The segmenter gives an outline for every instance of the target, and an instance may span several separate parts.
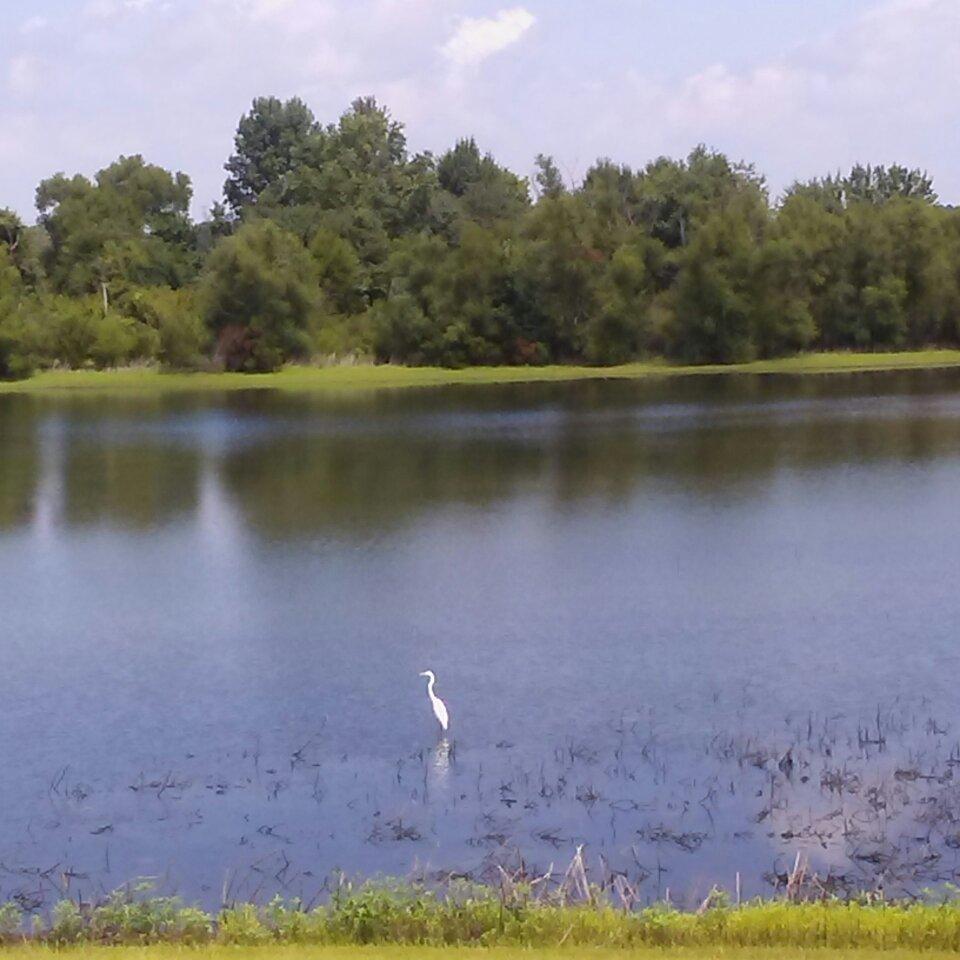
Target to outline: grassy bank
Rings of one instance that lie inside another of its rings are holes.
[[[2,950],[2,956],[11,960],[41,960],[45,957],[84,960],[180,960],[192,958],[215,960],[422,960],[580,960],[623,960],[626,956],[640,960],[790,960],[871,960],[881,957],[885,960],[911,960],[922,957],[928,960],[957,956],[952,953],[940,951],[898,950],[893,951],[812,949],[783,947],[754,949],[717,947],[713,948],[641,948],[628,951],[614,949],[565,947],[553,948],[461,948],[412,946],[340,947],[310,947],[279,945],[268,947],[241,947],[205,946],[197,948],[163,945],[142,947],[104,947],[86,946],[55,950],[43,947],[19,947]]]
[[[272,374],[186,373],[163,373],[149,367],[106,371],[47,371],[24,381],[0,382],[0,394],[87,391],[116,392],[177,392],[269,389],[291,391],[351,391],[453,385],[556,382],[598,379],[631,379],[674,376],[697,376],[717,374],[819,374],[960,367],[960,350],[928,350],[892,353],[820,353],[740,364],[685,366],[655,360],[612,367],[558,366],[532,367],[478,367],[456,370],[444,368],[360,365],[319,368],[291,366]]]
[[[531,900],[519,887],[506,892],[478,886],[453,887],[446,897],[403,885],[389,888],[363,887],[337,897],[331,905],[304,911],[298,904],[275,901],[262,907],[243,903],[214,916],[170,898],[141,898],[128,892],[117,892],[96,908],[64,900],[56,905],[49,923],[34,917],[30,925],[13,903],[0,907],[1,938],[7,946],[58,947],[159,945],[228,948],[289,948],[293,957],[304,947],[337,954],[329,948],[374,946],[524,948],[548,949],[689,950],[691,956],[714,955],[723,950],[787,949],[960,951],[960,902],[895,904],[825,901],[809,902],[767,901],[732,908],[720,894],[694,914],[663,905],[633,910],[616,909],[606,898],[572,904],[556,900]]]

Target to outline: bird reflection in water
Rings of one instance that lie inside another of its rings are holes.
[[[438,742],[432,757],[432,779],[437,786],[445,786],[449,782],[454,754],[453,748],[450,742],[446,737],[442,737]]]

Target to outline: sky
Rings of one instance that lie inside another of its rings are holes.
[[[220,196],[236,123],[256,95],[301,96],[323,122],[333,122],[355,97],[373,94],[406,124],[410,149],[441,152],[462,136],[476,136],[481,146],[520,174],[530,175],[536,153],[552,153],[567,179],[575,183],[601,155],[637,167],[659,155],[682,156],[699,142],[758,164],[775,194],[791,182],[865,162],[917,165],[931,172],[942,201],[960,204],[960,0],[27,0],[0,0],[0,207],[10,206],[32,220],[36,183],[55,172],[92,174],[121,155],[141,154],[149,161],[191,175],[195,189],[194,213],[201,217]]]

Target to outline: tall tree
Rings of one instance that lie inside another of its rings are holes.
[[[442,155],[437,164],[438,181],[441,188],[460,201],[460,209],[467,218],[486,226],[519,218],[530,204],[529,189],[526,181],[498,164],[489,153],[483,154],[473,138],[459,140],[452,149]]]
[[[25,225],[20,217],[14,211],[0,208],[0,249],[5,249],[11,263],[18,271],[24,282],[35,288],[40,284],[44,276],[43,265],[43,252],[46,235],[42,229]]]
[[[674,297],[675,311],[668,333],[668,343],[671,354],[688,362],[707,363],[728,363],[752,359],[758,353],[752,327],[752,299],[758,231],[757,210],[741,197],[707,215],[682,253]]]
[[[521,331],[525,338],[543,344],[551,358],[566,359],[582,356],[588,323],[597,313],[597,288],[608,258],[598,244],[599,231],[595,211],[575,197],[563,196],[540,201],[526,220],[517,252],[514,280]]]
[[[562,175],[553,157],[540,153],[535,160],[536,169],[535,182],[539,198],[555,199],[567,192]]]
[[[228,205],[238,216],[247,208],[256,204],[263,192],[272,186],[276,186],[301,163],[313,139],[319,135],[319,129],[312,111],[303,101],[296,97],[284,102],[275,97],[262,97],[254,100],[250,111],[241,118],[235,137],[235,150],[224,166],[229,175],[224,187],[224,195]]]
[[[880,205],[898,198],[916,200],[935,205],[938,199],[932,178],[923,170],[896,164],[889,166],[856,164],[846,176],[837,173],[805,181],[794,182],[786,191],[786,198],[800,195],[816,201],[835,212],[844,209],[851,203],[862,202]]]
[[[38,185],[36,200],[41,224],[51,240],[46,255],[48,271],[55,288],[67,294],[100,293],[103,287],[162,284],[177,288],[190,280],[195,270],[193,228],[188,215],[192,189],[188,176],[145,163],[141,156],[123,157],[97,174],[94,183],[79,174],[69,179],[60,173]]]

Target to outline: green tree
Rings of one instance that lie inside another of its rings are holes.
[[[888,271],[902,280],[905,286],[906,341],[915,346],[941,342],[949,339],[955,330],[956,319],[960,313],[960,292],[957,285],[958,250],[954,233],[951,229],[951,213],[924,200],[896,198],[877,212],[890,246]]]
[[[786,197],[803,196],[818,202],[835,212],[842,210],[852,203],[859,202],[881,205],[896,199],[918,200],[930,204],[936,204],[938,199],[932,178],[923,170],[895,164],[889,167],[855,164],[846,177],[838,173],[802,182],[795,182],[786,192]]]
[[[523,241],[517,248],[514,284],[521,335],[527,340],[542,344],[548,355],[557,359],[581,358],[585,349],[587,325],[598,313],[598,285],[604,273],[607,255],[597,244],[597,224],[593,211],[577,197],[562,196],[555,199],[542,199],[527,219],[522,233]]]
[[[442,332],[428,361],[455,367],[477,364],[492,364],[512,361],[519,332],[514,314],[509,305],[510,283],[510,266],[507,246],[496,232],[468,222],[462,229],[459,243],[443,261],[430,290],[433,318]]]
[[[751,165],[733,162],[722,153],[709,150],[701,145],[694,149],[684,161],[662,157],[648,164],[642,172],[634,173],[629,166],[616,164],[608,159],[599,160],[588,172],[582,189],[585,199],[597,212],[614,244],[625,242],[625,230],[640,228],[670,249],[680,249],[689,242],[697,223],[738,196],[745,195],[753,205],[767,205],[765,182]]]
[[[360,313],[365,306],[364,278],[362,264],[352,244],[329,229],[321,229],[315,235],[310,245],[310,250],[316,262],[318,279],[323,293],[334,311],[344,314]]]
[[[441,354],[440,331],[436,323],[427,317],[414,297],[408,293],[398,293],[375,304],[371,312],[371,321],[373,326],[375,350],[379,359],[385,362],[395,362],[422,365],[429,363]]]
[[[440,238],[412,237],[399,245],[388,264],[394,276],[389,299],[375,305],[373,316],[378,357],[416,364],[437,364],[456,367],[472,364],[487,364],[515,360],[519,331],[510,304],[510,268],[507,244],[496,233],[469,222],[463,226],[458,246],[448,249]]]
[[[167,288],[154,287],[139,289],[130,295],[127,308],[131,316],[155,333],[156,346],[155,355],[164,368],[174,370],[195,370],[202,366],[209,350],[210,334],[202,319],[196,295],[193,289],[172,290]]]
[[[863,288],[861,295],[864,324],[871,345],[900,346],[906,340],[907,328],[906,308],[908,292],[906,282],[900,277],[888,275],[880,278],[875,283]]]
[[[478,182],[483,175],[485,157],[481,152],[474,138],[464,138],[456,142],[455,146],[442,155],[437,164],[438,181],[441,188],[458,198],[463,197],[470,186]]]
[[[235,235],[224,240],[210,256],[202,282],[201,297],[203,314],[208,326],[218,336],[218,353],[228,369],[254,372],[277,369],[285,360],[304,355],[308,346],[306,331],[320,305],[317,264],[298,239],[270,221],[262,220],[244,225]]]
[[[258,213],[272,219],[310,245],[317,233],[336,234],[351,245],[359,258],[362,274],[361,285],[370,301],[386,295],[389,279],[383,270],[393,240],[408,234],[425,231],[449,233],[456,212],[445,202],[437,181],[436,167],[430,155],[408,156],[403,126],[372,98],[360,98],[336,123],[323,129],[309,141],[296,168],[261,194]]]
[[[62,173],[41,182],[36,193],[41,223],[51,242],[46,254],[47,270],[56,290],[68,294],[102,293],[105,286],[111,295],[120,295],[129,286],[163,285],[175,288],[185,285],[195,275],[194,238],[188,211],[192,192],[189,178],[146,163],[141,156],[123,157],[98,173],[94,182],[80,175],[68,179]]]
[[[587,325],[585,357],[591,362],[602,364],[624,363],[634,359],[649,348],[652,335],[651,324],[651,310],[656,285],[648,265],[650,240],[640,235],[633,242],[617,249],[606,268],[598,290],[598,309]]]
[[[752,336],[756,352],[760,357],[774,357],[800,351],[809,347],[814,341],[818,331],[812,310],[809,267],[802,246],[794,239],[772,236],[760,242],[753,265],[753,280],[749,290]]]
[[[688,362],[703,363],[713,362],[722,363],[745,361],[755,357],[757,348],[753,335],[751,289],[753,278],[757,240],[751,213],[742,203],[735,203],[710,214],[683,250],[674,296],[674,318],[668,333],[668,347],[671,354]]]
[[[132,318],[114,312],[104,313],[100,297],[92,295],[84,297],[46,296],[39,298],[33,307],[42,322],[41,351],[49,362],[55,360],[76,369],[87,367],[101,368],[118,366],[135,359],[152,359],[156,356],[157,340],[155,332]]]
[[[535,162],[537,170],[535,181],[539,198],[556,199],[567,192],[561,173],[553,157],[542,154],[537,155]]]
[[[275,97],[262,97],[254,100],[250,111],[240,119],[235,137],[235,150],[225,165],[228,175],[224,188],[225,200],[235,215],[239,215],[248,207],[255,205],[268,188],[281,186],[284,178],[298,167],[309,147],[321,134],[312,111],[297,97],[284,102]]]
[[[460,201],[460,208],[466,217],[489,227],[497,222],[519,218],[530,205],[528,185],[525,181],[497,163],[490,154],[482,154],[475,140],[470,138],[458,141],[453,148],[441,156],[437,164],[437,176],[440,187]]]
[[[379,360],[421,365],[431,362],[440,362],[444,324],[437,301],[438,279],[449,253],[449,247],[441,237],[419,234],[401,238],[394,245],[386,268],[391,278],[388,297],[374,303],[370,312],[375,354]]]
[[[588,170],[579,194],[585,203],[593,210],[613,248],[626,241],[628,231],[637,226],[639,213],[637,188],[638,180],[629,166],[616,164],[608,158],[601,158]]]
[[[832,280],[825,288],[819,321],[823,345],[829,348],[841,347],[863,349],[903,343],[906,334],[905,303],[901,291],[902,278],[896,275],[892,238],[885,227],[881,208],[867,203],[855,203],[846,208],[840,215],[843,225],[842,242],[832,249]]]
[[[23,279],[12,259],[9,246],[5,243],[0,243],[0,379],[19,378],[31,374],[34,364],[30,324],[26,321],[22,307],[24,292]]]
[[[733,161],[723,154],[700,145],[693,150],[683,162],[661,158],[648,165],[640,176],[636,187],[638,212],[637,221],[668,247],[675,249],[685,246],[691,239],[697,224],[722,208],[743,198],[742,202],[753,208],[766,207],[768,202],[765,180],[752,165]]]
[[[44,278],[43,261],[43,249],[46,235],[41,228],[26,226],[16,213],[8,209],[0,209],[0,249],[5,249],[11,263],[18,271],[25,284],[35,289],[41,284]]]
[[[909,169],[900,165],[893,165],[888,168],[881,165],[875,166],[858,164],[853,167],[845,182],[845,189],[847,202],[863,201],[873,203],[885,203],[895,198],[919,199],[928,203],[935,203],[937,199],[932,180],[925,172],[919,169]]]

